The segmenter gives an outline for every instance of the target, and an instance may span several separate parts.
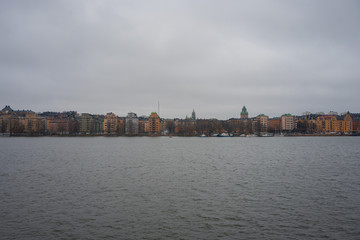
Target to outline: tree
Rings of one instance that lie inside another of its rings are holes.
[[[186,120],[184,126],[185,124],[185,135],[190,136],[194,136],[196,132],[195,122],[194,122],[191,120]]]
[[[253,125],[251,120],[248,120],[245,125],[245,129],[244,130],[246,134],[250,134],[254,133],[253,129]]]
[[[61,133],[61,135],[63,135],[66,129],[66,128],[63,122],[59,122],[58,125],[56,133]]]
[[[21,123],[20,123],[19,119],[15,118],[12,118],[10,121],[10,134],[16,134],[14,135],[20,134],[24,132],[24,128],[25,128],[23,124]]]
[[[8,120],[6,119],[0,119],[1,126],[0,130],[2,134],[3,133],[7,132],[8,126]]]
[[[174,121],[172,120],[166,120],[166,129],[168,130],[169,134],[174,134],[175,128],[176,126]]]
[[[31,133],[31,134],[35,134],[40,135],[43,131],[43,127],[42,120],[40,119],[36,119],[34,120],[33,121],[33,127]]]
[[[69,129],[69,133],[71,134],[75,134],[79,132],[80,128],[79,122],[73,119],[68,119]]]
[[[245,134],[245,122],[244,121],[240,121],[238,125],[239,133],[240,134]]]

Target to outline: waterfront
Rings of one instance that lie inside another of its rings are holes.
[[[0,232],[3,239],[238,239],[356,239],[360,234],[360,180],[358,176],[360,168],[360,137],[229,138],[127,137],[108,138],[104,137],[81,138],[55,137],[35,138],[0,138],[1,167],[0,172]]]

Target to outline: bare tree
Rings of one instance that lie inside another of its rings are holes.
[[[168,130],[169,134],[174,134],[175,128],[176,126],[174,121],[172,120],[166,120],[166,129]]]
[[[25,128],[23,124],[22,123],[21,124],[19,120],[20,119],[14,118],[10,120],[10,134],[15,134],[15,135],[23,133]]]

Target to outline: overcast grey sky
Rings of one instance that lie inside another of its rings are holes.
[[[246,106],[251,117],[263,112],[272,117],[285,113],[300,114],[305,111],[343,111],[359,112],[360,92],[360,1],[304,0],[295,1],[285,0],[242,1],[238,0],[165,0],[161,1],[115,0],[59,0],[53,1],[1,0],[0,5],[0,108],[9,104],[15,109],[31,109],[35,112],[72,110],[103,114],[111,111],[124,117],[130,110],[144,116],[156,111],[159,100],[161,117],[184,117],[191,114],[194,107],[198,118],[211,118],[226,119],[239,116],[242,106]]]

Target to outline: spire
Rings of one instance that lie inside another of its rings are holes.
[[[193,109],[191,118],[192,120],[196,120],[196,115],[194,109]]]

